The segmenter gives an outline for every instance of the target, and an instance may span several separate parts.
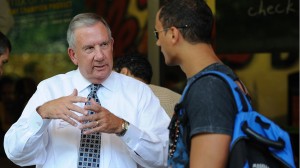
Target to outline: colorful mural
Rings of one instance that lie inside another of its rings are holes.
[[[58,73],[62,73],[75,68],[67,56],[66,32],[69,22],[74,15],[83,12],[93,12],[98,14],[105,18],[111,27],[113,37],[115,41],[114,46],[114,56],[118,57],[128,52],[137,51],[141,53],[147,53],[147,0],[124,0],[120,1],[106,0],[101,1],[95,0],[87,0],[83,1],[71,0],[40,0],[28,1],[10,0],[11,12],[14,18],[14,27],[9,31],[8,35],[12,42],[13,50],[10,61],[11,62],[5,69],[6,73],[18,76],[28,76],[34,78],[37,82]],[[54,69],[47,65],[56,65]]]

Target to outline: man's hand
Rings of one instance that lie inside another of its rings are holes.
[[[84,97],[77,96],[78,94],[77,89],[74,89],[73,93],[71,95],[52,100],[52,101],[47,102],[41,106],[40,105],[37,109],[38,114],[44,119],[61,119],[69,123],[74,126],[77,126],[77,124],[74,120],[80,121],[79,120],[79,116],[73,112],[75,112],[80,113],[84,115],[87,115],[88,111],[74,104],[80,102],[84,103],[88,101],[88,99]]]
[[[91,104],[84,107],[85,110],[92,111],[95,113],[91,115],[88,115],[80,116],[80,122],[83,123],[80,127],[80,129],[88,129],[84,131],[84,134],[89,134],[97,132],[112,133],[118,133],[122,131],[122,126],[123,120],[115,115],[99,104],[93,99],[91,99]]]

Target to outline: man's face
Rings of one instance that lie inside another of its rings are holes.
[[[0,77],[3,73],[3,68],[4,64],[8,63],[9,55],[10,54],[8,49],[6,49],[6,51],[1,55],[0,56]]]
[[[74,34],[75,34],[75,49],[68,48],[69,55],[74,64],[78,66],[81,73],[84,77],[92,83],[102,83],[110,74],[112,70],[113,66],[113,39],[109,36],[106,27],[100,22],[92,26],[79,28],[75,30]]]
[[[168,30],[170,29],[166,29],[164,30],[163,26],[160,20],[159,19],[160,10],[159,10],[156,15],[155,28],[158,34],[157,35],[158,38],[156,42],[156,45],[160,47],[162,52],[164,56],[166,65],[175,65],[174,63],[175,61],[172,55],[174,55],[173,52],[174,49],[170,40],[171,40],[171,31]]]

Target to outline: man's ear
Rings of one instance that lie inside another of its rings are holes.
[[[68,54],[70,58],[75,65],[78,65],[78,62],[76,54],[72,48],[68,48]]]
[[[120,73],[125,75],[128,76],[132,76],[131,73],[129,69],[125,67],[123,67],[120,72]]]
[[[114,39],[112,37],[110,42],[111,44],[111,49],[113,52],[113,49]]]
[[[180,35],[180,31],[175,27],[172,26],[170,29],[171,29],[172,37],[172,41],[173,43],[177,42]]]

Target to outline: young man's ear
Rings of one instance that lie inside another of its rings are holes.
[[[127,76],[131,76],[131,73],[129,69],[125,67],[123,67],[120,72],[122,74],[126,75]]]
[[[180,30],[179,32],[178,28],[174,27],[169,28],[171,29],[172,36],[172,40],[173,42],[177,42],[178,39],[180,35]]]

